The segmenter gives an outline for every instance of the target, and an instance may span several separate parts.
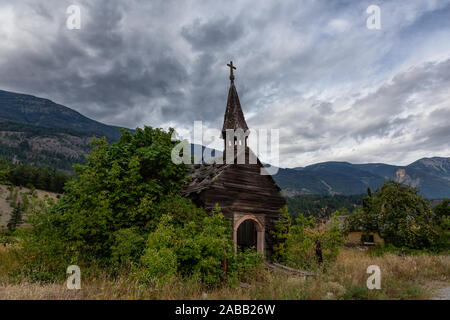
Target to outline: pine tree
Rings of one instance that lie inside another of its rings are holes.
[[[363,198],[362,203],[363,208],[367,211],[371,206],[372,197],[372,193],[370,188],[367,188],[367,192],[366,197]]]
[[[273,259],[278,262],[282,262],[286,255],[286,250],[285,243],[289,236],[290,229],[291,225],[291,219],[289,215],[287,206],[285,206],[280,210],[280,214],[278,220],[274,222],[274,229],[271,234],[275,242],[273,249],[274,250],[273,255]]]
[[[23,214],[23,209],[20,202],[18,202],[16,206],[15,206],[7,225],[8,230],[11,231],[15,231],[23,222],[22,218]]]

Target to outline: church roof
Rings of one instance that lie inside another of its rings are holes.
[[[191,177],[191,181],[186,185],[182,193],[185,196],[196,193],[201,193],[204,189],[209,189],[226,170],[234,166],[241,166],[235,163],[229,164],[224,163],[223,155],[221,155],[214,159],[212,164],[199,164],[191,165],[190,168],[191,169],[189,175]],[[257,165],[262,168],[263,166],[258,158],[257,159],[250,148],[247,147],[243,150],[239,150],[235,149],[234,158],[234,162],[236,162],[241,152],[245,152],[245,158],[248,162],[250,152],[257,160],[256,166]],[[274,180],[271,175],[266,175],[272,182],[278,190],[281,190]],[[222,157],[221,161],[217,160]]]
[[[188,195],[194,193],[199,193],[205,189],[208,189],[226,169],[230,167],[233,164],[226,164],[224,160],[224,156],[223,154],[213,159],[212,164],[199,164],[191,165],[191,170],[189,174],[192,180],[190,182],[185,188],[183,194]],[[240,151],[235,150],[234,161],[236,161]],[[251,152],[248,147],[246,151]]]
[[[194,193],[199,193],[208,188],[216,181],[218,177],[229,165],[223,164],[215,164],[207,165],[204,164],[200,165],[194,165],[191,167],[191,171],[189,175],[192,179],[190,183],[187,185],[182,193],[183,195],[187,196]]]
[[[222,131],[222,138],[226,139],[225,138],[227,128],[228,129],[234,129],[232,130],[241,129],[245,132],[248,128],[240,103],[237,91],[234,84],[234,76],[231,72],[230,78],[231,82],[229,91],[228,96],[226,109],[224,117],[224,121]]]

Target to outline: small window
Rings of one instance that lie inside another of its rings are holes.
[[[372,243],[376,242],[374,240],[374,235],[372,234],[363,234],[361,237],[361,242],[363,242],[363,243],[365,242]]]

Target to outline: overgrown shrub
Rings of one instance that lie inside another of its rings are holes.
[[[230,281],[237,280],[244,282],[250,282],[256,279],[262,274],[263,270],[263,263],[264,259],[263,255],[259,253],[252,249],[247,249],[244,251],[239,251],[233,258],[231,268],[231,274]]]
[[[327,264],[336,260],[339,250],[339,246],[344,243],[344,234],[340,227],[337,216],[333,216],[331,220],[325,225],[318,222],[312,217],[307,218],[300,212],[293,225],[289,225],[286,209],[282,209],[280,218],[275,224],[275,231],[273,234],[277,243],[274,254],[276,261],[296,268],[305,269],[314,269],[320,266],[322,263]]]
[[[5,246],[9,244],[12,244],[16,242],[14,237],[12,237],[11,232],[2,226],[0,228],[0,244],[1,246]],[[1,211],[0,213],[0,217],[2,215]]]
[[[121,229],[115,232],[113,236],[115,241],[111,247],[111,259],[112,263],[116,266],[129,266],[133,264],[133,262],[137,261],[142,254],[145,243],[145,237],[141,234],[137,228],[128,228],[124,229]]]
[[[117,255],[116,232],[129,228],[137,228],[142,235],[152,231],[156,222],[164,212],[159,206],[174,198],[187,178],[185,165],[174,165],[170,157],[172,148],[176,142],[171,142],[171,132],[146,127],[145,129],[137,129],[135,134],[124,131],[119,142],[108,145],[105,139],[92,141],[94,146],[86,165],[75,165],[76,177],[65,185],[65,193],[51,209],[32,220],[36,230],[44,229],[48,225],[53,228],[56,236],[81,258],[87,262],[94,260],[109,263],[112,256],[113,246]]]
[[[166,215],[162,218],[155,231],[149,234],[144,253],[142,257],[143,273],[150,278],[156,279],[177,274],[183,277],[195,277],[207,285],[217,285],[226,277],[224,268],[224,264],[233,257],[233,248],[230,233],[230,223],[220,212],[219,208],[210,216],[206,214],[182,225],[174,224],[174,216]]]
[[[273,248],[273,252],[272,257],[274,261],[281,262],[286,258],[287,252],[287,244],[286,242],[289,237],[291,224],[291,219],[288,211],[288,207],[284,206],[280,211],[279,218],[275,221],[273,231],[271,231],[271,235],[275,241]]]
[[[384,240],[387,245],[391,244],[397,247],[404,247],[412,249],[422,249],[434,247],[437,239],[437,234],[435,221],[435,217],[428,204],[418,193],[418,190],[401,184],[394,181],[388,181],[373,194],[368,193],[367,197],[363,200],[363,206],[357,210],[350,217],[348,221],[348,229],[356,229],[365,232],[377,232]]]
[[[450,216],[444,216],[440,218],[440,223],[438,231],[438,235],[435,246],[438,251],[450,251]]]
[[[210,215],[179,194],[184,183],[188,181],[185,164],[176,165],[171,160],[171,150],[178,141],[171,141],[172,132],[147,127],[132,133],[124,131],[119,142],[108,145],[105,139],[93,141],[94,146],[86,164],[75,166],[76,176],[65,185],[65,192],[56,204],[43,202],[33,208],[29,220],[32,228],[21,232],[23,240],[18,253],[22,261],[22,274],[30,279],[46,281],[64,277],[67,266],[73,264],[87,268],[100,266],[114,271],[120,268],[131,269],[142,280],[153,282],[172,277],[193,277],[207,285],[214,286],[227,278],[226,271],[231,275],[240,274],[233,271],[244,268],[234,261],[230,221],[223,217],[218,208]],[[226,270],[226,264],[231,266]]]
[[[41,200],[34,199],[33,204],[30,209],[27,220],[31,224],[32,228],[24,228],[16,230],[15,234],[20,240],[20,247],[12,249],[12,253],[15,254],[20,262],[21,269],[16,271],[16,276],[19,275],[31,281],[51,282],[64,277],[67,266],[74,264],[80,264],[77,253],[71,243],[67,243],[61,236],[62,225],[55,223],[57,215],[54,211],[54,204],[53,200],[49,198]]]
[[[25,207],[20,203],[22,202],[18,202],[14,207],[7,225],[8,230],[12,232],[16,230],[23,222],[23,216]]]

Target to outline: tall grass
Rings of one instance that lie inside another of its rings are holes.
[[[0,299],[422,299],[430,298],[438,287],[450,286],[450,255],[417,254],[412,256],[400,256],[390,253],[379,256],[373,256],[357,249],[342,249],[335,264],[319,272],[317,276],[303,280],[297,277],[278,274],[270,271],[259,271],[259,275],[243,287],[238,283],[224,285],[218,288],[206,288],[193,279],[172,279],[164,282],[144,285],[124,271],[113,277],[101,270],[82,274],[82,290],[67,290],[65,283],[44,284],[12,281],[10,275],[18,266],[17,261],[6,248],[0,247]],[[378,265],[381,270],[381,290],[370,290],[365,286],[368,275],[365,271],[369,265]]]

